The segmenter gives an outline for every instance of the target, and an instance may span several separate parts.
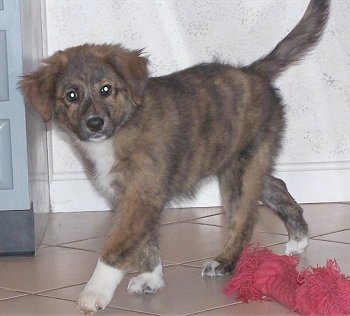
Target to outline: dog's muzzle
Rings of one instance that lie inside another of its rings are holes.
[[[112,120],[107,116],[103,117],[95,115],[87,117],[85,120],[82,120],[80,125],[79,132],[79,138],[84,141],[93,141],[95,142],[103,140],[113,135],[115,129]]]

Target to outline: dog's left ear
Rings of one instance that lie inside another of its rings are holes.
[[[142,97],[149,78],[147,67],[148,63],[148,59],[142,56],[142,50],[128,50],[124,48],[119,45],[109,45],[107,50],[103,50],[109,53],[105,55],[105,59],[109,64],[113,66],[117,73],[122,76],[127,86],[128,92],[130,97],[132,101],[135,105],[141,105],[142,101]]]

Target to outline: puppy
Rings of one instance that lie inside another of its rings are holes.
[[[280,146],[285,123],[282,99],[272,83],[287,67],[301,59],[318,41],[326,24],[329,10],[329,0],[312,0],[300,22],[268,55],[245,67],[236,67],[218,62],[198,65],[166,76],[150,78],[147,71],[147,59],[142,56],[142,51],[128,50],[119,45],[84,45],[60,51],[45,60],[44,65],[35,72],[24,76],[20,83],[26,102],[34,107],[48,122],[53,116],[61,128],[69,134],[80,152],[92,181],[118,212],[114,226],[101,252],[95,271],[79,297],[78,304],[83,312],[93,312],[106,307],[123,277],[136,263],[141,274],[131,279],[128,289],[130,293],[154,293],[163,286],[162,269],[158,245],[159,218],[165,205],[173,199],[192,196],[199,182],[211,176],[218,177],[223,206],[227,215],[229,232],[223,250],[215,259],[205,264],[201,275],[213,277],[233,272],[237,260],[251,237],[256,215],[257,201],[261,201],[283,220],[289,235],[286,253],[291,254],[303,252],[308,243],[308,229],[300,208],[288,192],[284,182],[270,175]]]

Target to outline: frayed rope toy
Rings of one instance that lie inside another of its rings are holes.
[[[273,299],[289,308],[290,310],[307,315],[350,315],[350,278],[341,273],[339,266],[335,260],[328,260],[324,267],[310,267],[300,272],[296,270],[299,261],[299,257],[273,254],[270,249],[259,247],[254,248],[250,244],[243,252],[237,265],[235,274],[225,288],[224,292],[230,296],[237,292],[238,298],[244,302],[252,300],[269,300]]]

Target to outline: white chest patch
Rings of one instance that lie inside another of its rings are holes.
[[[98,142],[79,142],[82,150],[90,161],[94,164],[93,179],[98,188],[108,197],[113,196],[114,192],[113,188],[111,187],[111,183],[114,177],[110,172],[113,166],[117,165],[117,160],[115,154],[112,138]]]

